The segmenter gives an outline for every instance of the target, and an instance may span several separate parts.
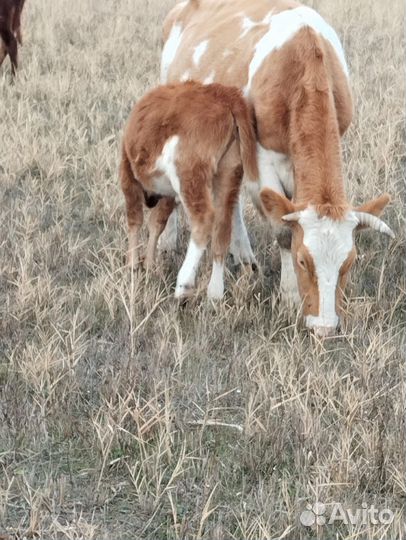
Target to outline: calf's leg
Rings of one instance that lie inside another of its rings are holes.
[[[176,251],[177,247],[178,227],[178,211],[175,207],[168,218],[166,226],[159,240],[158,249],[165,252],[171,252]]]
[[[209,298],[214,299],[222,299],[224,292],[224,269],[225,259],[229,248],[232,235],[233,218],[238,210],[239,200],[239,193],[243,175],[243,171],[240,161],[238,147],[233,145],[222,159],[219,165],[218,173],[215,179],[215,213],[211,245],[213,261],[212,273],[207,292]]]
[[[244,264],[251,264],[254,270],[258,264],[253,253],[243,216],[243,203],[240,196],[235,204],[233,212],[233,220],[232,235],[230,251],[235,263]]]
[[[154,266],[157,245],[160,237],[167,223],[169,217],[174,210],[175,206],[175,199],[168,197],[163,197],[151,211],[148,226],[149,230],[149,234],[146,257],[145,260],[145,268],[150,269]]]
[[[120,178],[122,190],[125,198],[128,227],[128,253],[127,262],[130,268],[133,269],[140,263],[139,254],[139,231],[143,223],[143,209],[144,193],[142,187],[134,177],[127,157],[123,155],[120,167]]]
[[[200,261],[209,241],[213,225],[214,212],[209,184],[212,175],[209,166],[205,166],[201,163],[191,171],[187,171],[180,174],[181,180],[181,198],[189,217],[191,228],[191,236],[185,259],[178,274],[175,295],[176,299],[189,296],[194,291],[197,271]]]

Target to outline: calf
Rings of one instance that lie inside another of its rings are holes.
[[[14,76],[18,65],[18,44],[22,45],[21,24],[21,15],[25,0],[0,0],[0,67],[7,55],[9,55],[12,68],[12,73]]]
[[[213,265],[208,291],[209,298],[222,298],[224,290],[224,262],[230,243],[233,211],[237,203],[243,174],[255,180],[258,176],[256,153],[256,137],[251,112],[238,89],[215,84],[204,85],[193,81],[155,88],[141,99],[132,111],[124,136],[120,171],[121,183],[126,203],[129,234],[128,262],[132,269],[139,262],[138,249],[138,234],[143,221],[143,205],[153,207],[149,221],[149,237],[145,262],[147,268],[153,264],[158,240],[177,201],[182,203],[190,222],[191,236],[185,259],[178,275],[175,296],[179,298],[189,296],[193,291],[199,262],[211,238]]]

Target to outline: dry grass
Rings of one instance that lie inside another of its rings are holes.
[[[201,295],[181,310],[171,297],[182,254],[164,261],[158,276],[130,276],[123,266],[126,237],[123,201],[116,178],[121,127],[134,101],[157,81],[161,23],[173,0],[73,0],[69,2],[27,1],[22,66],[15,84],[9,85],[8,69],[3,69],[0,81],[0,249],[0,532],[13,538],[70,539],[236,539],[253,540],[277,538],[402,539],[405,487],[403,411],[404,283],[402,210],[404,163],[403,7],[400,0],[314,0],[313,5],[333,23],[343,38],[351,67],[357,117],[344,142],[348,189],[354,201],[362,202],[387,189],[395,198],[385,217],[398,236],[393,243],[375,233],[364,233],[358,238],[359,257],[349,288],[349,317],[342,337],[321,343],[310,336],[279,303],[277,293],[279,264],[271,233],[251,209],[247,209],[248,224],[263,271],[258,276],[231,269],[228,275],[226,301],[214,308]],[[317,531],[303,527],[297,520],[306,503],[318,501],[359,507],[362,502],[392,509],[396,516],[391,526],[327,526]]]

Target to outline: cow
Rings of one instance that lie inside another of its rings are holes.
[[[190,0],[176,5],[168,15],[163,26],[164,42],[161,65],[161,81],[165,83],[193,78],[208,84],[213,81],[239,87],[254,109],[257,127],[257,149],[260,181],[247,183],[254,204],[273,224],[280,249],[281,261],[281,293],[290,303],[301,306],[306,326],[313,329],[318,336],[334,336],[339,326],[343,305],[343,290],[356,256],[354,238],[356,230],[369,227],[394,237],[392,232],[379,216],[391,198],[385,194],[357,208],[352,206],[346,195],[342,169],[341,138],[351,123],[353,111],[348,69],[342,45],[335,31],[316,11],[293,0],[235,0],[226,3],[215,0]],[[252,259],[252,253],[242,216],[241,207],[237,206],[234,214],[232,250],[242,259]],[[166,234],[173,244],[176,233],[176,218],[170,217]]]
[[[191,236],[185,259],[178,274],[175,294],[175,298],[186,298],[193,293],[199,262],[210,240],[213,261],[212,272],[207,291],[209,299],[220,299],[224,292],[224,263],[231,237],[233,211],[240,192],[240,187],[244,173],[254,180],[258,178],[258,171],[253,113],[247,105],[240,90],[216,84],[206,85],[191,81],[156,88],[144,96],[133,109],[124,134],[120,170],[121,186],[125,197],[128,223],[128,261],[131,268],[135,267],[140,260],[138,249],[140,228],[143,222],[143,206],[152,207],[149,222],[149,236],[145,262],[147,269],[154,265],[157,243],[178,198],[182,204],[188,217],[191,228]]]
[[[21,20],[21,14],[24,6],[25,0],[0,0],[0,67],[8,54],[11,62],[12,74],[14,77],[18,64],[18,44],[22,45]]]

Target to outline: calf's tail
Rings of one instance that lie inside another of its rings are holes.
[[[240,96],[232,102],[232,113],[238,130],[240,150],[242,162],[245,174],[252,181],[258,181],[259,175],[257,158],[256,135],[254,124],[254,117],[253,112],[250,107],[246,104],[242,96]]]

